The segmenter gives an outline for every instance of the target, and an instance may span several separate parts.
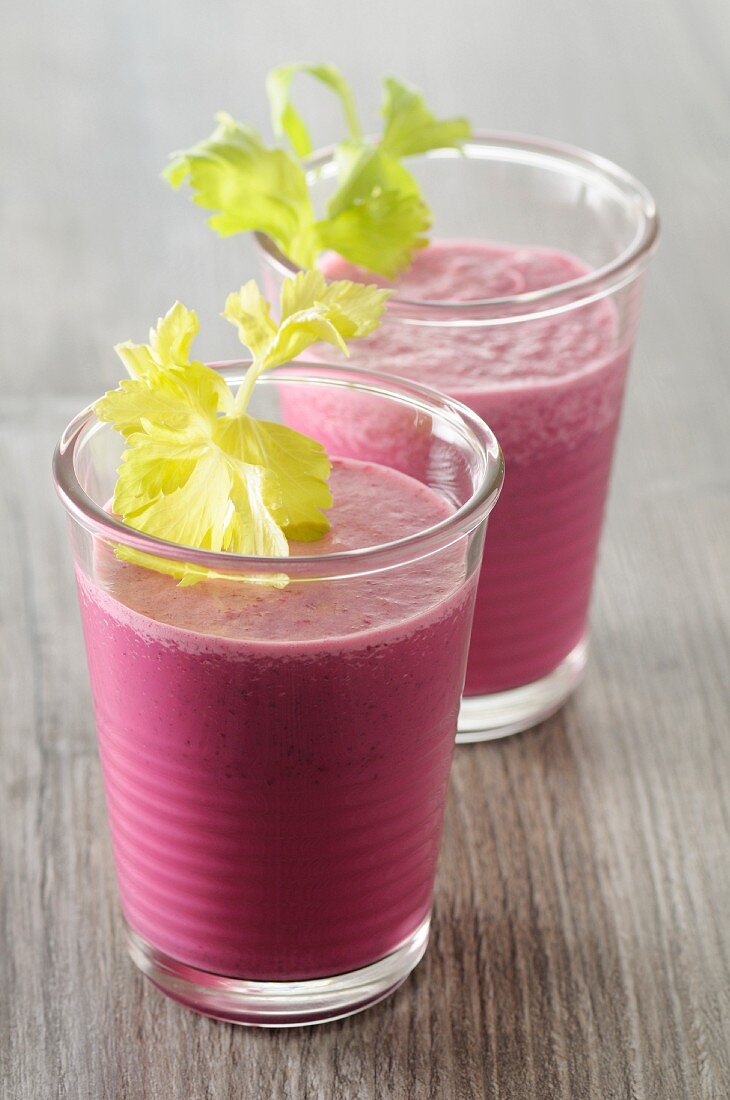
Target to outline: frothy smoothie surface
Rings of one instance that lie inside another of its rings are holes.
[[[464,240],[437,240],[419,253],[396,287],[399,300],[456,303],[428,312],[428,320],[448,321],[452,324],[424,324],[424,311],[412,309],[410,325],[399,312],[387,313],[378,330],[353,348],[352,363],[429,384],[466,403],[494,430],[506,458],[504,490],[490,522],[475,614],[466,685],[467,696],[498,692],[539,680],[557,667],[584,635],[616,430],[619,419],[630,348],[628,339],[620,334],[615,303],[606,299],[529,320],[466,324],[457,303],[514,295],[572,282],[590,273],[580,259],[557,250]],[[426,460],[414,444],[409,449],[396,425],[374,425],[363,413],[344,426],[323,403],[315,401],[287,410],[290,424],[353,457],[363,454],[414,471]],[[372,281],[372,277],[331,254],[323,263],[327,277]]]
[[[139,935],[177,960],[210,972],[261,980],[293,980],[349,972],[382,958],[410,936],[429,912],[476,580],[465,581],[465,553],[455,548],[406,568],[359,578],[290,585],[282,591],[213,580],[182,590],[171,578],[116,560],[108,550],[100,551],[91,576],[77,573],[119,887],[126,920]],[[332,529],[325,542],[291,547],[298,554],[376,545],[418,531],[450,515],[451,505],[414,479],[371,463],[334,463]]]
[[[401,374],[451,392],[472,393],[485,389],[559,378],[582,371],[613,347],[616,323],[614,310],[603,301],[568,313],[539,319],[534,322],[465,328],[458,330],[458,347],[453,327],[406,325],[395,320],[382,326],[359,347],[372,355],[381,355],[387,364],[398,358]],[[328,255],[322,266],[328,278],[367,281],[395,287],[398,298],[418,302],[463,303],[542,290],[584,277],[591,270],[576,257],[551,249],[516,247],[477,241],[438,240],[416,253],[412,264],[395,285],[363,272],[338,256]],[[458,320],[459,313],[444,305],[438,314],[445,320]]]
[[[459,584],[463,575],[462,554],[442,555],[443,569],[409,568],[328,582],[295,582],[283,589],[228,581],[203,582],[191,588],[181,588],[168,576],[117,560],[107,549],[97,567],[108,591],[115,599],[159,625],[166,624],[195,633],[244,641],[284,644],[341,637],[347,645],[352,636],[367,629],[401,623],[438,603]],[[328,554],[380,546],[427,529],[448,517],[454,509],[444,498],[414,479],[374,463],[334,461],[330,481],[334,503],[328,514],[330,529],[320,541],[290,544],[290,554],[295,557]]]

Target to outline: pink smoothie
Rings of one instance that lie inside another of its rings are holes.
[[[388,314],[376,334],[352,346],[352,363],[427,383],[466,403],[490,425],[502,445],[507,471],[500,503],[490,521],[485,561],[479,586],[466,683],[466,695],[496,692],[529,683],[550,673],[584,635],[615,436],[619,420],[629,350],[622,341],[613,304],[604,300],[544,318],[489,326],[456,328],[409,325]],[[578,259],[554,250],[505,246],[476,241],[441,241],[420,252],[398,286],[398,297],[422,301],[465,301],[541,289],[583,276],[589,271]],[[363,405],[347,423],[328,417],[328,409],[311,404],[287,411],[290,422],[341,454],[356,457],[362,451],[416,475],[429,459],[416,440],[404,454],[402,425],[372,421]],[[372,279],[333,255],[324,264],[328,278]]]
[[[210,581],[185,589],[161,574],[118,561],[106,547],[98,551],[93,579],[79,569],[78,581],[118,880],[125,917],[137,934],[181,962],[226,976],[264,980],[306,979],[350,971],[384,957],[415,930],[429,912],[476,582],[465,578],[464,548],[452,548],[427,560],[365,577],[298,583],[279,590],[240,582]],[[331,531],[320,543],[292,544],[292,554],[326,553],[381,544],[424,529],[451,514],[452,506],[430,488],[380,465],[337,460],[332,475]]]

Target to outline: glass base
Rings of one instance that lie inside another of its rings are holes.
[[[518,688],[502,692],[479,696],[463,697],[458,722],[457,745],[498,739],[527,730],[555,713],[570,695],[582,678],[586,664],[588,644],[585,635],[563,661],[547,676]]]
[[[232,1023],[263,1027],[292,1027],[330,1022],[364,1010],[384,999],[402,984],[421,959],[428,944],[430,916],[388,956],[359,970],[324,978],[286,982],[264,982],[221,976],[183,964],[155,948],[126,925],[127,948],[136,966],[166,995],[199,1013]]]

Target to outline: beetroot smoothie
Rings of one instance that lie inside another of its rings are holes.
[[[465,689],[466,696],[495,693],[537,681],[555,669],[583,638],[629,352],[618,330],[617,314],[612,301],[602,300],[534,320],[456,328],[406,324],[388,316],[378,331],[354,348],[351,362],[426,383],[464,402],[488,423],[500,440],[508,470],[500,505],[491,521],[489,541],[478,592]],[[589,271],[578,259],[559,251],[492,244],[478,241],[443,240],[421,251],[398,284],[398,298],[416,301],[465,301],[519,294],[561,284],[584,275]],[[356,458],[363,448],[371,456],[418,476],[428,456],[412,445],[405,455],[397,421],[375,424],[364,403],[349,422],[329,416],[327,406],[311,401],[286,409],[289,424]],[[328,278],[375,280],[334,255],[323,264]]]
[[[352,971],[380,959],[409,937],[429,913],[476,580],[466,578],[465,545],[461,544],[390,572],[271,588],[233,581],[207,581],[185,589],[164,575],[117,560],[106,546],[97,549],[93,582],[80,567],[77,574],[118,879],[125,918],[137,934],[178,961],[209,972],[263,981],[305,979]],[[332,474],[331,530],[320,543],[292,544],[292,554],[319,554],[377,545],[423,530],[451,514],[453,508],[435,491],[398,472],[373,464],[336,460]]]

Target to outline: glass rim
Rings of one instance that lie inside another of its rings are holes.
[[[546,168],[551,161],[571,169],[576,176],[599,179],[612,186],[625,205],[632,204],[636,212],[637,227],[632,241],[613,259],[585,275],[548,287],[512,295],[466,300],[420,299],[401,297],[396,293],[388,300],[389,311],[395,314],[426,310],[460,315],[463,320],[475,320],[473,315],[482,312],[506,314],[505,319],[523,319],[555,310],[569,302],[571,307],[600,298],[628,283],[645,268],[658,242],[659,220],[655,202],[650,192],[638,179],[609,159],[572,145],[510,132],[476,130],[460,149],[437,149],[424,154],[427,159],[507,160],[516,163],[542,162]],[[281,275],[292,276],[303,270],[287,258],[266,234],[256,230],[254,237],[258,248]],[[333,163],[334,146],[328,146],[314,152],[304,161],[310,180]]]
[[[447,420],[472,442],[474,449],[482,454],[481,482],[462,505],[444,519],[416,533],[379,545],[331,553],[283,557],[269,557],[202,550],[184,546],[135,530],[108,513],[85,492],[76,473],[75,462],[79,447],[92,435],[101,430],[115,431],[110,424],[98,420],[91,404],[80,411],[66,427],[54,451],[52,466],[55,487],[68,515],[92,534],[160,558],[171,559],[223,573],[230,579],[242,574],[284,573],[291,579],[303,579],[317,567],[337,578],[394,567],[445,548],[474,530],[490,513],[500,494],[504,477],[504,457],[494,433],[475,413],[459,402],[425,386],[354,367],[304,362],[275,368],[257,380],[256,387],[281,382],[327,385],[397,400],[417,410]],[[250,359],[210,363],[230,382],[237,383],[251,364]]]

